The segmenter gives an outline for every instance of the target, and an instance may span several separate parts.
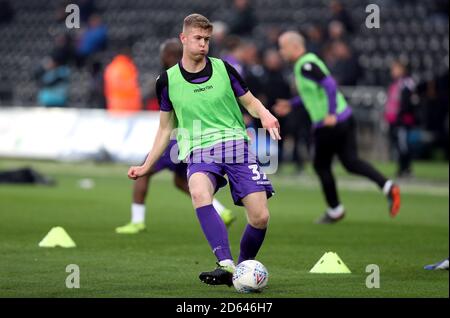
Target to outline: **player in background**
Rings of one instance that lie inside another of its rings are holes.
[[[280,53],[286,61],[294,63],[294,73],[298,96],[290,100],[277,100],[274,110],[279,116],[284,116],[290,112],[293,107],[304,106],[309,114],[314,128],[313,136],[315,152],[313,163],[316,173],[319,177],[328,206],[327,212],[316,222],[328,224],[336,222],[344,217],[345,210],[339,199],[332,170],[332,159],[336,154],[348,172],[366,177],[378,185],[388,199],[390,216],[395,218],[400,208],[400,189],[392,180],[388,180],[368,163],[358,157],[357,150],[355,120],[352,115],[352,111],[326,66],[315,54],[306,51],[303,37],[298,33],[291,30],[282,34],[279,38]]]
[[[175,186],[182,191],[189,194],[189,190],[187,180],[187,164],[183,162],[173,163],[170,157],[170,152],[173,147],[178,147],[175,141],[172,141],[160,159],[156,163],[148,174],[136,180],[133,187],[133,201],[131,207],[131,222],[123,226],[116,228],[116,233],[121,234],[136,234],[146,229],[145,221],[146,209],[145,202],[151,177],[162,170],[167,169],[174,173],[174,177],[173,181]],[[177,38],[167,39],[161,46],[160,53],[161,62],[165,70],[178,63],[182,56],[183,49],[181,44]],[[213,199],[213,205],[215,209],[219,214],[227,227],[236,219],[232,211],[225,208],[217,199]],[[161,91],[157,95],[161,97]]]
[[[274,140],[280,140],[278,121],[247,88],[237,72],[227,63],[219,59],[207,57],[212,29],[212,25],[207,18],[198,14],[191,14],[184,19],[183,28],[180,38],[183,45],[183,60],[159,76],[157,85],[162,86],[160,124],[153,147],[143,165],[130,167],[128,177],[134,180],[149,173],[156,162],[168,145],[173,128],[177,128],[177,140],[180,148],[179,159],[188,159],[188,183],[193,204],[202,229],[218,262],[218,267],[210,272],[203,272],[198,276],[202,282],[213,285],[225,284],[231,286],[235,265],[231,252],[225,226],[212,204],[213,196],[218,189],[226,185],[225,173],[228,178],[234,203],[245,207],[248,221],[241,240],[238,263],[255,258],[264,240],[269,218],[267,199],[274,193],[270,182],[260,168],[255,156],[248,150],[248,138],[237,98],[253,117],[259,118]]]

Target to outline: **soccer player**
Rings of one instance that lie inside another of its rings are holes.
[[[148,191],[148,187],[151,177],[162,170],[167,169],[174,173],[174,177],[173,181],[175,186],[182,191],[189,194],[187,179],[187,164],[183,162],[175,163],[171,160],[170,155],[172,148],[176,152],[178,147],[175,141],[172,141],[156,164],[152,168],[150,172],[146,175],[134,182],[133,191],[133,202],[131,206],[131,222],[123,226],[116,228],[116,233],[121,234],[135,234],[145,230],[145,218],[146,210],[145,201]],[[178,63],[182,56],[183,49],[181,44],[178,39],[175,38],[166,40],[161,46],[160,51],[161,62],[165,70]],[[228,228],[236,218],[232,212],[224,207],[217,199],[213,199],[212,204]],[[161,104],[161,93],[162,87],[157,87],[158,93],[159,101]]]
[[[316,222],[326,224],[334,223],[344,218],[345,210],[338,197],[335,181],[332,171],[332,159],[336,154],[348,172],[364,176],[376,183],[388,198],[390,216],[395,217],[399,211],[400,205],[400,188],[392,181],[387,179],[369,164],[358,157],[356,140],[355,123],[351,109],[341,92],[337,89],[337,85],[323,61],[314,54],[306,51],[303,37],[298,33],[291,30],[282,34],[279,38],[280,52],[285,60],[295,63],[294,70],[298,95],[292,100],[279,100],[274,107],[274,111],[281,116],[288,114],[293,107],[303,105],[309,114],[314,128],[313,138],[315,149],[313,166],[319,177],[328,206],[327,212]]]
[[[183,56],[180,62],[160,75],[157,86],[162,87],[161,100],[160,124],[153,147],[143,165],[130,167],[127,177],[134,179],[144,176],[150,171],[167,146],[173,129],[177,127],[177,139],[179,147],[179,159],[188,160],[188,183],[193,205],[205,236],[218,261],[218,267],[211,271],[201,273],[199,277],[202,282],[213,285],[232,285],[232,277],[235,266],[231,253],[226,228],[212,204],[213,196],[218,189],[226,185],[225,173],[228,178],[234,203],[245,207],[248,221],[240,243],[240,252],[238,263],[255,258],[264,240],[269,218],[267,199],[274,193],[270,182],[261,170],[255,157],[248,149],[248,138],[237,100],[246,108],[251,115],[261,120],[263,126],[275,141],[281,139],[277,120],[247,88],[237,72],[228,64],[219,59],[207,57],[212,29],[212,25],[206,17],[198,14],[191,14],[184,19],[183,28],[180,38],[183,45]]]

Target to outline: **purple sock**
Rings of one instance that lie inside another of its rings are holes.
[[[196,209],[197,215],[198,218],[203,231],[216,257],[220,261],[227,259],[232,259],[231,251],[229,246],[228,235],[225,225],[219,215],[214,208],[213,205],[208,205]]]
[[[247,224],[246,228],[242,237],[240,245],[240,253],[239,257],[238,264],[245,260],[254,259],[256,256],[264,240],[266,232],[266,229],[258,229],[254,227],[249,224]]]

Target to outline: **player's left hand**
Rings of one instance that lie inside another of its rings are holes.
[[[260,118],[263,128],[264,128],[268,131],[270,135],[273,140],[281,140],[280,130],[280,126],[278,120],[267,110]]]
[[[323,121],[324,126],[331,127],[335,126],[337,122],[337,118],[336,115],[332,114],[328,114]]]

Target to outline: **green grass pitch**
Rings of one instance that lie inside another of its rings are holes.
[[[0,170],[30,163],[40,171],[55,178],[59,184],[55,187],[0,185],[0,297],[256,297],[449,297],[449,282],[448,271],[424,271],[423,266],[448,257],[449,229],[448,164],[416,164],[419,182],[404,185],[402,210],[396,219],[389,219],[385,197],[372,185],[347,176],[337,166],[341,197],[347,209],[347,216],[342,223],[330,226],[312,224],[324,210],[324,203],[314,175],[309,171],[303,176],[291,176],[287,170],[281,175],[272,178],[277,194],[269,203],[271,214],[270,226],[258,259],[267,266],[270,274],[269,286],[263,293],[255,295],[243,295],[228,287],[203,285],[198,279],[199,272],[215,267],[215,260],[203,235],[188,197],[175,189],[167,172],[158,175],[152,182],[147,208],[148,231],[138,235],[122,236],[114,233],[114,228],[129,221],[132,182],[126,178],[127,167],[122,165],[73,164],[0,160]],[[351,270],[353,274],[329,275],[308,273],[318,259],[327,251],[336,251]],[[38,243],[52,227],[63,226],[78,246],[72,249],[39,248]],[[243,208],[232,207],[239,219],[229,230],[230,242],[234,257],[237,257],[240,238],[246,222]],[[80,269],[80,289],[68,289],[65,284],[67,264],[77,264]],[[367,289],[365,282],[368,274],[365,270],[368,264],[377,264],[380,269],[380,289]],[[222,189],[217,196],[228,207],[232,206],[229,189]],[[78,181],[83,178],[94,179],[95,187],[89,190],[79,188]],[[381,164],[382,171],[390,174],[395,167]]]

